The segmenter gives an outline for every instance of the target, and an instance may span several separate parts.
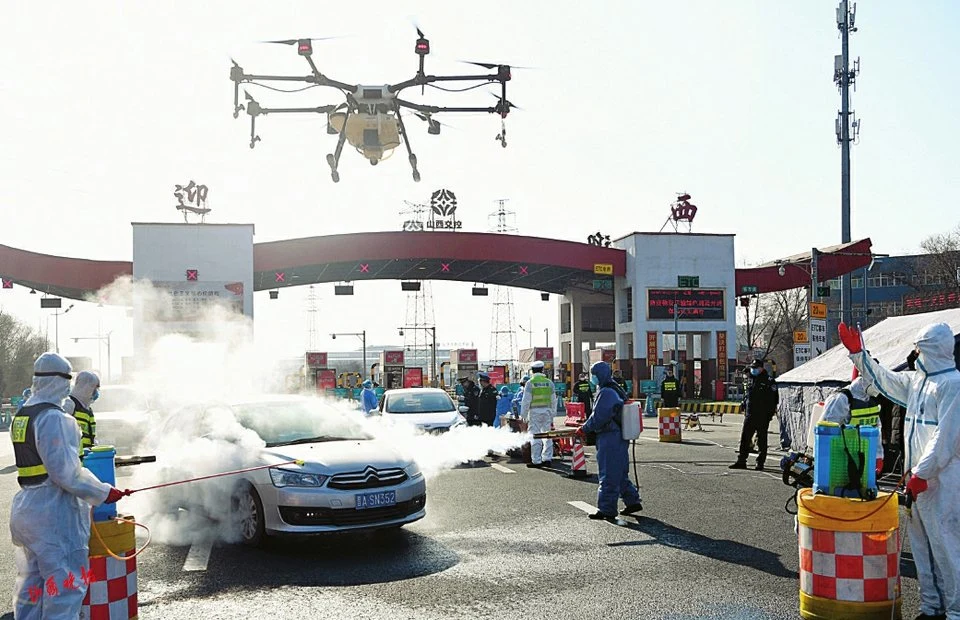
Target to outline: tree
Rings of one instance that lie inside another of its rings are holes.
[[[34,362],[41,354],[49,349],[49,342],[37,332],[11,315],[0,310],[0,395],[7,397],[19,395],[27,387],[31,386]]]
[[[916,283],[918,289],[946,289],[955,288],[960,290],[960,224],[953,231],[932,235],[924,239],[920,244],[924,254],[919,258],[917,267],[915,271],[918,275],[924,273],[931,275],[932,284],[924,286],[926,281],[922,280]]]
[[[808,297],[804,288],[764,294],[749,298],[751,305],[746,308],[746,321],[738,332],[740,336],[740,346],[752,350],[756,349],[762,351],[762,358],[773,360],[781,370],[792,368],[793,360],[793,331],[806,330],[807,321]]]

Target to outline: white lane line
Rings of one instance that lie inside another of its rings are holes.
[[[585,502],[579,501],[568,501],[567,503],[572,506],[588,514],[592,514],[597,512],[599,510],[595,507]]]
[[[206,571],[212,548],[212,543],[206,542],[195,544],[190,546],[182,571]]]
[[[513,470],[497,463],[491,463],[491,467],[503,473],[508,474],[514,474],[517,473]]]

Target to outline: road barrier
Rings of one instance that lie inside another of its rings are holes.
[[[114,520],[96,522],[89,543],[89,572],[80,576],[90,584],[83,602],[81,617],[102,620],[136,620],[138,616],[138,600],[135,525],[134,517],[124,516]]]
[[[664,442],[681,442],[681,412],[680,408],[660,408],[658,411],[658,423],[659,441]]]
[[[569,402],[565,404],[566,418],[564,424],[567,426],[580,426],[586,421],[585,404],[583,403],[575,402]]]
[[[800,572],[800,613],[803,618],[820,620],[842,618],[870,620],[875,619],[901,618],[901,607],[899,563],[899,517],[897,497],[889,493],[881,493],[876,500],[867,501],[816,494],[810,489],[802,489],[798,495],[798,513]]]
[[[583,478],[588,476],[586,468],[586,463],[583,445],[579,437],[575,435],[573,438],[573,445],[570,477],[575,478]]]

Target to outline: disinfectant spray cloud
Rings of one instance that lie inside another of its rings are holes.
[[[251,320],[228,308],[214,304],[182,321],[168,292],[144,282],[121,279],[98,293],[104,302],[133,306],[141,333],[134,336],[144,344],[138,349],[135,370],[131,374],[134,386],[149,397],[155,410],[140,453],[156,455],[157,463],[132,467],[132,476],[117,482],[124,487],[139,488],[258,465],[266,441],[237,421],[231,404],[268,397],[283,386],[279,353],[253,343]],[[121,510],[135,514],[138,520],[151,526],[155,541],[178,545],[220,541],[234,542],[240,537],[231,499],[241,477],[229,476],[140,492],[123,501]],[[378,417],[366,418],[348,401],[315,403],[336,410],[348,426],[360,425],[379,442],[384,442],[405,457],[416,461],[428,479],[465,462],[482,459],[490,451],[502,453],[520,446],[528,436],[488,427],[459,427],[441,435],[426,435],[407,424],[391,422]]]

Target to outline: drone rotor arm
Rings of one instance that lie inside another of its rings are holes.
[[[421,113],[434,114],[444,112],[459,113],[498,113],[497,107],[442,107],[419,104],[400,99],[396,99],[396,103],[400,107],[414,110]]]
[[[392,85],[387,86],[390,93],[397,93],[407,88],[418,86],[423,86],[438,82],[461,82],[466,81],[489,82],[494,82],[500,80],[496,74],[489,75],[454,75],[448,76],[418,75],[408,80]]]

